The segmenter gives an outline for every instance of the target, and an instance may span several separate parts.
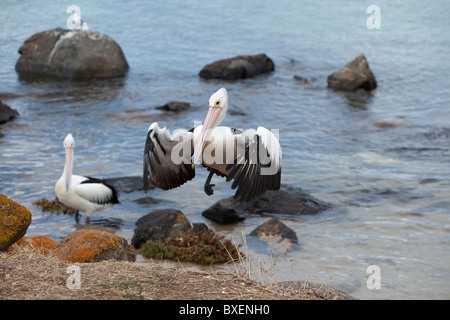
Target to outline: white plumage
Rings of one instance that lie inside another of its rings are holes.
[[[281,148],[277,137],[270,131],[262,126],[244,131],[222,126],[218,126],[225,117],[228,106],[228,95],[226,89],[222,88],[212,95],[209,101],[209,111],[204,123],[188,131],[178,129],[172,135],[167,128],[160,128],[157,122],[152,123],[148,130],[144,153],[144,190],[151,183],[158,187],[166,190],[178,187],[195,177],[195,165],[200,161],[210,172],[205,185],[205,192],[209,195],[213,194],[211,179],[214,173],[227,179],[227,181],[233,180],[232,189],[238,188],[235,195],[242,201],[247,201],[268,190],[276,190],[280,188],[282,156]]]

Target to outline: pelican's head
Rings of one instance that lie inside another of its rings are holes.
[[[208,138],[208,131],[218,126],[222,121],[225,118],[228,107],[228,96],[226,88],[222,88],[212,94],[209,100],[209,110],[204,122],[201,133],[197,140],[192,159],[192,168],[194,168],[199,159],[206,141]]]
[[[72,135],[72,134],[69,133],[64,140],[64,148],[74,148],[74,143],[75,145],[74,139]]]
[[[73,165],[73,151],[75,143],[72,135],[69,133],[64,140],[65,156],[66,154],[65,163],[65,181],[66,191],[68,190],[71,182],[72,173]]]
[[[218,111],[218,114],[214,120],[213,127],[214,127],[218,126],[225,116],[228,108],[228,96],[227,91],[225,88],[221,88],[213,94],[211,96],[209,100],[209,107],[211,112],[211,108]],[[206,120],[209,118],[207,117],[205,121],[205,125],[206,124]]]

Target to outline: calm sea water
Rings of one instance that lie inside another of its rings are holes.
[[[441,0],[428,3],[417,1],[348,1],[344,2],[283,0],[277,1],[174,1],[144,4],[141,0],[112,5],[109,1],[2,1],[0,7],[0,91],[21,96],[3,101],[21,114],[15,121],[0,127],[0,192],[28,207],[34,216],[28,234],[45,234],[58,240],[75,229],[73,218],[43,213],[30,203],[43,197],[54,199],[54,184],[62,173],[64,162],[63,138],[70,131],[76,139],[75,173],[106,178],[141,175],[143,147],[150,117],[124,121],[124,116],[145,114],[170,128],[192,128],[194,121],[204,120],[208,97],[222,85],[229,90],[230,109],[239,111],[228,115],[223,124],[239,128],[263,126],[279,130],[283,154],[283,182],[302,188],[317,198],[334,204],[334,208],[315,216],[293,217],[281,215],[281,219],[298,234],[299,244],[280,258],[271,270],[277,280],[307,280],[331,284],[358,298],[367,299],[450,299],[450,165],[450,127],[449,2]],[[131,68],[127,79],[110,81],[70,82],[26,82],[18,79],[14,66],[19,56],[17,51],[25,39],[37,32],[57,27],[66,28],[67,7],[73,4],[80,6],[82,16],[91,29],[111,36],[122,48]],[[179,208],[194,222],[205,222],[219,232],[240,243],[242,232],[248,233],[270,217],[255,215],[234,226],[219,226],[203,218],[201,212],[220,199],[233,194],[230,185],[217,179],[214,197],[207,197],[202,191],[206,173],[200,169],[195,180],[176,190],[168,191],[155,190],[146,195],[163,201],[157,205],[143,207],[132,201],[145,195],[138,192],[121,195],[122,204],[96,214],[95,218],[120,218],[124,222],[117,233],[131,240],[135,220],[156,208]],[[197,74],[203,66],[213,61],[238,55],[265,53],[275,61],[276,70],[273,74],[243,81],[202,81]],[[378,88],[370,94],[363,92],[348,94],[327,89],[326,77],[361,53],[365,54],[378,82]],[[192,111],[168,117],[161,116],[155,107],[174,100],[191,102]],[[268,264],[279,256],[247,236],[247,242],[255,263],[259,260]],[[366,27],[367,6],[377,4],[381,11],[381,30],[371,30]],[[370,290],[366,285],[369,265],[377,265],[381,273],[381,289]],[[372,124],[379,121],[398,124],[393,128],[378,128]],[[309,86],[293,79],[294,75],[314,79]]]

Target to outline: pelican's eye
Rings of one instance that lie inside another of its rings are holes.
[[[215,106],[220,106],[220,100],[216,100],[215,102]]]

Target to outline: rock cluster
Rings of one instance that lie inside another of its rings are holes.
[[[259,213],[299,215],[310,214],[316,214],[330,208],[331,205],[315,198],[303,192],[301,188],[294,187],[289,185],[282,184],[279,191],[268,191],[258,197],[246,202],[241,202],[233,197],[222,199],[202,213],[203,216],[218,223],[231,223],[244,220],[246,213]]]
[[[38,236],[24,237],[31,222],[31,215],[30,211],[21,205],[5,196],[0,194],[0,251],[11,250],[18,246],[32,247],[40,252],[45,254],[50,253],[62,259],[72,262],[94,262],[111,259],[133,261],[136,259],[136,254],[133,246],[129,246],[126,239],[109,232],[98,230],[89,230],[83,229],[74,231],[58,242],[46,236]]]
[[[97,262],[105,260],[136,261],[136,253],[134,247],[128,244],[126,239],[113,233],[100,230],[90,229],[80,229],[69,234],[58,242],[46,236],[38,235],[22,238],[10,246],[8,250],[13,250],[21,246],[33,248],[43,254],[51,254],[63,260],[71,262]]]

